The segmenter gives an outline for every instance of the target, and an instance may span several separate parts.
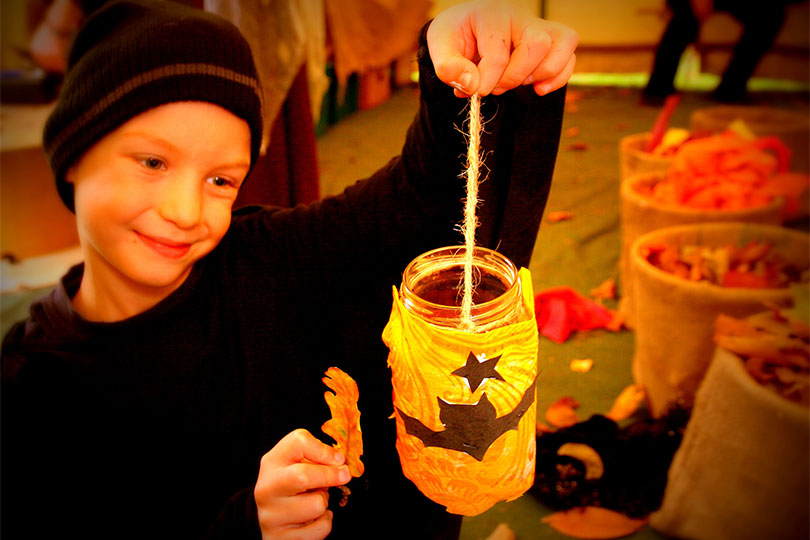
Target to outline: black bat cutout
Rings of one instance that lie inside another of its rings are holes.
[[[477,404],[452,404],[437,397],[440,409],[440,420],[446,429],[442,431],[435,431],[427,427],[419,420],[404,413],[401,409],[396,408],[405,424],[406,432],[419,438],[426,447],[437,447],[464,452],[481,462],[490,445],[508,430],[516,430],[522,416],[534,402],[537,377],[533,381],[514,410],[497,419],[495,409],[484,392]]]

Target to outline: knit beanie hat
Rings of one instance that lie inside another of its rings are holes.
[[[162,104],[181,101],[203,101],[219,105],[248,122],[251,134],[251,169],[258,157],[262,136],[261,89],[249,44],[233,24],[216,15],[171,1],[143,0],[116,0],[106,4],[87,18],[75,37],[68,59],[67,71],[57,103],[45,125],[43,144],[56,180],[57,191],[68,208],[74,212],[73,185],[65,180],[66,171],[92,146],[107,134],[137,115]]]

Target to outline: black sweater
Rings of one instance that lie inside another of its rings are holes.
[[[420,53],[421,103],[401,155],[339,196],[292,209],[252,208],[236,212],[228,234],[213,252],[196,264],[186,283],[157,306],[128,320],[97,324],[82,319],[70,306],[84,269],[75,266],[52,293],[33,305],[30,318],[12,329],[4,341],[2,355],[2,538],[6,539],[63,536],[82,538],[260,538],[252,492],[262,455],[292,429],[305,428],[329,444],[333,443],[319,428],[329,417],[321,377],[329,366],[338,366],[358,381],[366,473],[349,484],[352,492],[347,507],[334,506],[333,538],[456,538],[461,520],[425,498],[402,474],[397,457],[387,350],[379,337],[391,311],[391,285],[398,285],[405,265],[422,251],[463,242],[455,226],[461,221],[465,140],[456,128],[464,124],[466,103],[436,78],[422,39]],[[548,193],[559,140],[565,90],[539,98],[528,87],[483,99],[482,114],[489,122],[482,140],[489,174],[481,189],[479,244],[496,247],[519,265],[528,265]]]

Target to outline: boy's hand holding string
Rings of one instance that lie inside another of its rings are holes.
[[[430,25],[427,34],[428,46],[438,79],[454,87],[456,96],[464,97],[477,93],[482,96],[490,94],[499,95],[518,86],[532,84],[537,95],[545,95],[564,86],[573,72],[575,63],[574,51],[579,38],[575,31],[561,24],[544,20],[507,2],[494,0],[480,0],[455,6],[439,14]]]

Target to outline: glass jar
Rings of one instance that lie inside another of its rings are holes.
[[[463,328],[461,303],[464,290],[464,259],[466,251],[464,246],[450,246],[436,249],[422,254],[412,261],[404,270],[400,293],[403,304],[407,310],[433,325],[445,328]],[[471,313],[473,332],[478,333],[525,320],[533,315],[526,312],[522,299],[522,289],[517,268],[512,261],[496,251],[482,247],[475,247],[473,253],[474,292]]]
[[[535,457],[538,333],[534,315],[531,277],[527,269],[518,269],[506,257],[488,248],[474,248],[473,265],[476,285],[470,330],[462,314],[463,282],[465,250],[464,246],[443,247],[420,255],[406,267],[399,290],[394,290],[391,316],[381,338],[389,348],[388,364],[392,372],[393,401],[397,434],[396,446],[403,473],[426,496],[452,513],[469,516],[481,514],[500,501],[513,500],[527,491],[534,481]]]

